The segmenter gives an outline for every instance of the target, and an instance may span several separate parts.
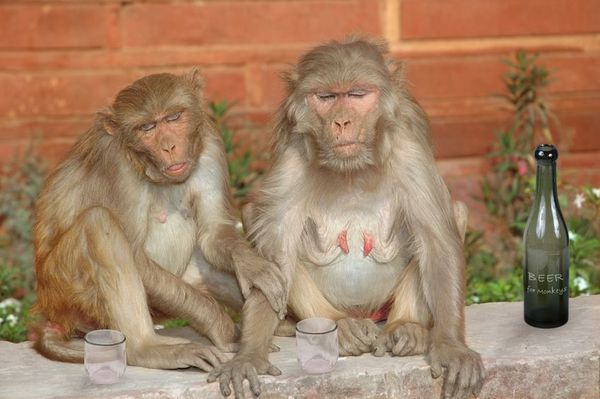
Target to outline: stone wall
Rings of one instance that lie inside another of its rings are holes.
[[[553,329],[539,329],[528,326],[523,321],[523,303],[494,303],[470,306],[466,310],[467,344],[481,354],[488,375],[478,399],[600,399],[600,295],[572,299],[570,305],[570,320],[566,325]],[[220,398],[217,383],[206,384],[206,374],[195,370],[177,371],[153,370],[128,366],[122,381],[111,386],[94,386],[86,377],[83,365],[53,362],[43,358],[32,350],[29,343],[15,344],[0,341],[0,398],[13,399],[90,398],[151,399],[197,399]],[[308,375],[302,372],[296,360],[294,338],[276,338],[274,342],[282,348],[280,352],[270,354],[270,359],[283,373],[280,377],[261,376],[263,388],[261,399],[438,399],[441,391],[441,380],[432,380],[429,367],[421,356],[377,358],[369,354],[358,357],[340,358],[333,373],[318,375]],[[170,330],[168,334],[195,338],[187,328],[182,330]]]

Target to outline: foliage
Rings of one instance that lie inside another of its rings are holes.
[[[7,298],[0,302],[0,339],[1,339],[13,342],[21,342],[27,339],[27,324],[29,319],[28,312],[32,302],[31,298],[21,301],[14,298]]]
[[[32,143],[24,154],[16,157],[9,163],[4,166],[0,175],[0,257],[3,267],[12,269],[8,273],[12,275],[12,279],[21,279],[25,284],[21,287],[14,287],[25,291],[15,294],[20,297],[33,290],[33,256],[32,237],[33,215],[34,203],[41,189],[46,173],[45,163],[35,152],[35,143]]]
[[[33,300],[34,294],[33,254],[32,237],[33,215],[34,203],[41,189],[46,173],[45,162],[35,153],[36,143],[32,143],[24,154],[16,157],[10,162],[4,166],[0,174],[0,339],[18,342],[25,340],[27,332],[26,325],[28,321],[28,310]]]
[[[535,193],[535,163],[532,154],[536,142],[565,142],[564,138],[552,131],[551,127],[559,126],[559,121],[551,112],[543,96],[543,91],[550,81],[548,69],[536,64],[538,56],[517,52],[514,61],[505,61],[509,68],[504,80],[508,95],[504,95],[513,112],[512,121],[508,129],[497,133],[498,140],[489,156],[491,163],[490,172],[483,178],[481,186],[482,200],[486,207],[493,226],[485,238],[482,232],[468,231],[465,244],[468,267],[467,304],[494,301],[516,301],[522,299],[522,236]],[[564,185],[559,188],[561,205],[570,231],[570,292],[572,296],[600,293],[600,271],[598,266],[600,259],[600,189],[585,187],[580,190]],[[576,212],[568,207],[573,205],[577,207]],[[570,197],[574,198],[574,202],[568,202]]]
[[[224,100],[219,102],[210,102],[209,107],[212,113],[212,118],[223,139],[225,149],[227,157],[231,188],[234,197],[238,202],[248,194],[260,173],[253,168],[253,162],[258,158],[248,147],[242,148],[234,139],[233,134],[227,123],[227,115],[231,107],[229,103]]]

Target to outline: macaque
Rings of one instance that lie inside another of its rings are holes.
[[[93,329],[106,328],[121,330],[127,338],[127,358],[130,365],[167,369],[194,367],[207,371],[230,359],[224,352],[238,349],[236,325],[224,310],[221,302],[242,311],[242,331],[252,330],[253,316],[268,311],[276,318],[285,316],[286,306],[284,277],[276,265],[260,257],[236,231],[228,183],[228,174],[222,139],[204,109],[201,79],[197,70],[181,75],[157,74],[144,77],[122,90],[108,109],[98,114],[94,123],[76,143],[67,158],[49,178],[37,203],[34,234],[37,293],[36,312],[40,315],[35,348],[50,359],[71,362],[83,362],[83,334]],[[179,338],[156,335],[152,317],[158,315],[185,318],[196,331],[208,337],[214,345],[206,345]],[[278,373],[267,361],[271,332],[263,336],[251,332],[241,336],[240,356],[262,372]]]
[[[435,166],[427,117],[407,90],[401,66],[390,59],[385,45],[354,37],[346,42],[335,42],[317,47],[307,53],[287,76],[288,95],[279,111],[274,137],[273,164],[251,202],[244,210],[244,222],[250,238],[260,254],[279,265],[289,287],[288,308],[295,318],[325,317],[337,320],[341,355],[358,355],[369,352],[381,357],[387,352],[397,356],[426,354],[434,379],[444,374],[443,397],[465,398],[478,393],[485,377],[480,355],[466,346],[464,314],[465,264],[462,242],[466,226],[467,210],[463,203],[454,203]],[[382,331],[373,321],[388,319]]]

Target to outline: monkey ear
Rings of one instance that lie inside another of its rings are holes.
[[[298,71],[294,68],[292,69],[281,73],[281,77],[285,83],[290,93],[294,91],[297,85],[297,83],[299,79],[299,75]]]
[[[110,110],[105,110],[97,113],[98,119],[105,131],[109,134],[114,136],[116,134],[118,127],[117,123],[114,121],[113,116]]]
[[[391,59],[387,59],[387,66],[393,83],[397,85],[402,84],[405,80],[405,64],[402,62],[397,62]]]
[[[194,90],[195,91],[201,91],[204,85],[204,81],[199,67],[193,67],[185,76],[186,81],[188,81],[190,85]]]

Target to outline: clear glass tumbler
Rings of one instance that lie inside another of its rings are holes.
[[[117,382],[124,373],[127,364],[126,353],[126,338],[121,332],[113,330],[97,330],[87,333],[84,338],[85,344],[85,351],[84,360],[85,368],[91,381],[96,384],[112,384]]]
[[[339,354],[338,348],[337,325],[335,321],[324,318],[311,318],[297,322],[296,329],[297,357],[302,370],[310,374],[318,374],[332,371],[337,361]]]

